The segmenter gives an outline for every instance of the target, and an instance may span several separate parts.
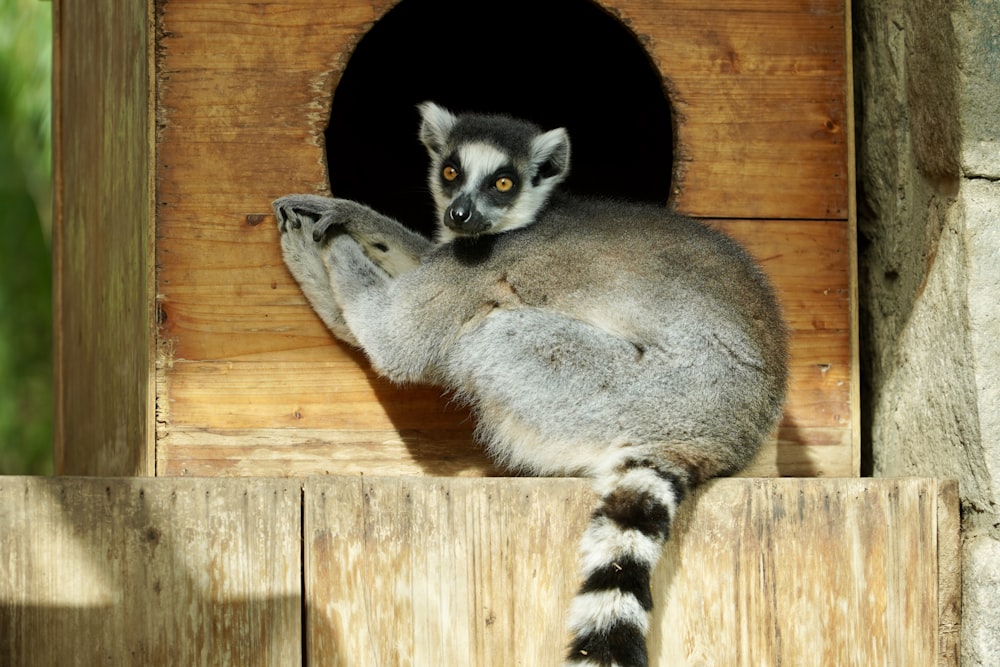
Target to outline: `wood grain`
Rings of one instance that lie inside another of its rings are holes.
[[[577,544],[595,500],[583,479],[517,479],[376,478],[355,476],[286,480],[67,478],[0,478],[0,526],[6,556],[0,560],[0,664],[342,665],[469,665],[473,667],[557,664],[565,642],[564,613],[575,588]],[[919,665],[958,666],[961,573],[957,486],[952,482],[925,479],[729,480],[713,482],[682,503],[670,542],[653,576],[654,613],[649,641],[653,665]]]
[[[955,635],[957,616],[939,607],[939,599],[954,600],[960,585],[953,575],[958,552],[957,525],[937,518],[958,511],[954,486],[932,480],[720,480],[683,504],[670,544],[655,573],[653,587],[655,604],[650,639],[651,665],[958,665],[957,659],[938,658],[938,642]],[[557,665],[565,640],[563,615],[576,584],[575,548],[593,502],[593,495],[577,480],[312,479],[307,483],[305,517],[306,589],[309,602],[307,652],[310,665]]]
[[[646,45],[664,78],[677,118],[675,204],[682,212],[703,217],[848,219],[846,64],[844,3],[839,1],[803,2],[704,3],[636,0],[603,4],[619,14]]]
[[[962,551],[961,542],[962,538],[959,493],[958,483],[953,480],[941,482],[938,486],[937,525],[938,579],[939,583],[938,604],[939,631],[938,636],[938,667],[944,667],[960,664],[961,649],[962,569],[961,555]]]
[[[308,598],[307,661],[311,664],[346,665],[557,665],[561,656],[564,635],[556,608],[565,600],[575,567],[575,540],[589,498],[580,484],[561,480],[543,485],[537,480],[410,480],[400,479],[309,480],[306,487],[305,542],[307,546],[306,583]]]
[[[677,525],[677,539],[668,550],[654,586],[668,586],[668,598],[654,637],[664,656],[682,650],[695,665],[700,660],[719,665],[766,664],[825,665],[934,664],[936,657],[935,637],[940,632],[936,586],[938,559],[921,555],[936,551],[936,516],[940,493],[937,486],[906,481],[840,480],[818,485],[789,480],[782,483],[754,482],[745,486],[720,484],[695,502],[696,508]],[[697,572],[716,571],[722,576],[702,578],[684,568],[689,562]],[[722,488],[729,492],[711,497]]]
[[[154,306],[152,184],[153,175],[152,102],[150,3],[66,0],[54,4],[54,84],[53,88],[54,210],[53,243],[55,274],[55,470],[64,474],[148,475],[153,473],[153,392]]]
[[[300,568],[301,493],[298,485],[282,480],[205,480],[0,478],[0,525],[5,555],[0,561],[0,665],[270,665],[282,667],[301,663],[302,599]]]

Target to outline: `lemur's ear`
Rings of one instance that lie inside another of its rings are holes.
[[[554,179],[552,185],[565,179],[568,174],[570,161],[570,141],[567,131],[563,128],[558,128],[544,133],[534,138],[531,147],[531,161],[534,168],[536,185],[540,182]]]
[[[430,153],[438,156],[443,150],[448,137],[457,121],[457,117],[445,109],[432,102],[427,101],[418,105],[422,120],[419,135],[420,139]]]

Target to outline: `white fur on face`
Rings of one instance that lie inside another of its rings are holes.
[[[554,187],[564,179],[566,163],[562,174],[551,177],[536,185],[531,182],[531,174],[524,173],[523,167],[516,169],[520,180],[518,193],[511,206],[505,208],[491,206],[478,196],[484,185],[491,186],[483,181],[492,179],[497,171],[504,167],[514,167],[508,154],[487,142],[473,142],[459,147],[456,152],[459,165],[463,172],[463,183],[459,192],[449,198],[442,190],[440,180],[441,162],[436,162],[431,175],[431,187],[437,207],[438,221],[438,241],[443,242],[452,240],[458,235],[443,224],[443,216],[454,198],[462,194],[470,194],[480,214],[493,222],[484,233],[495,234],[527,226],[537,219],[539,210],[545,205]],[[559,130],[540,136],[541,146],[535,149],[543,161],[565,138],[565,131]],[[562,158],[568,161],[568,153]]]
[[[504,230],[498,222],[502,209],[493,209],[477,196],[485,180],[492,177],[497,170],[510,164],[509,156],[494,146],[484,142],[474,142],[459,147],[456,153],[463,180],[460,190],[450,197],[441,189],[440,178],[441,162],[435,162],[434,171],[431,175],[431,188],[436,204],[438,218],[437,235],[438,242],[446,242],[454,239],[459,235],[443,224],[445,213],[453,200],[462,194],[471,194],[474,204],[485,217],[494,221],[494,225],[486,233],[497,233]]]
[[[462,192],[478,192],[484,180],[491,177],[499,169],[510,164],[510,158],[508,154],[489,144],[481,142],[474,142],[459,147],[457,154],[460,166],[464,173]]]
[[[514,204],[507,210],[494,228],[497,232],[516,229],[529,225],[537,219],[539,211],[546,203],[555,183],[547,182],[534,188],[530,183],[525,184]]]

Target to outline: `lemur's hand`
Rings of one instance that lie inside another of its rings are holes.
[[[350,201],[306,194],[294,194],[279,198],[272,203],[280,231],[284,233],[291,229],[300,229],[306,220],[311,224],[313,240],[318,242],[325,241],[331,228],[343,226],[352,218],[352,214],[364,214],[367,210],[362,205]]]

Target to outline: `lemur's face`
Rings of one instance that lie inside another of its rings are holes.
[[[432,186],[441,219],[438,223],[455,236],[467,236],[498,233],[526,225],[534,219],[539,203],[536,197],[532,197],[533,183],[525,177],[524,164],[520,164],[511,156],[497,147],[485,142],[471,142],[458,145],[437,161],[436,175],[432,176],[436,181]]]
[[[421,138],[428,150],[431,160],[429,184],[438,212],[438,241],[448,241],[457,237],[500,233],[532,224],[555,186],[567,177],[569,161],[569,138],[563,129],[543,132],[533,125],[496,116],[456,116],[430,102],[420,106],[422,115]]]

